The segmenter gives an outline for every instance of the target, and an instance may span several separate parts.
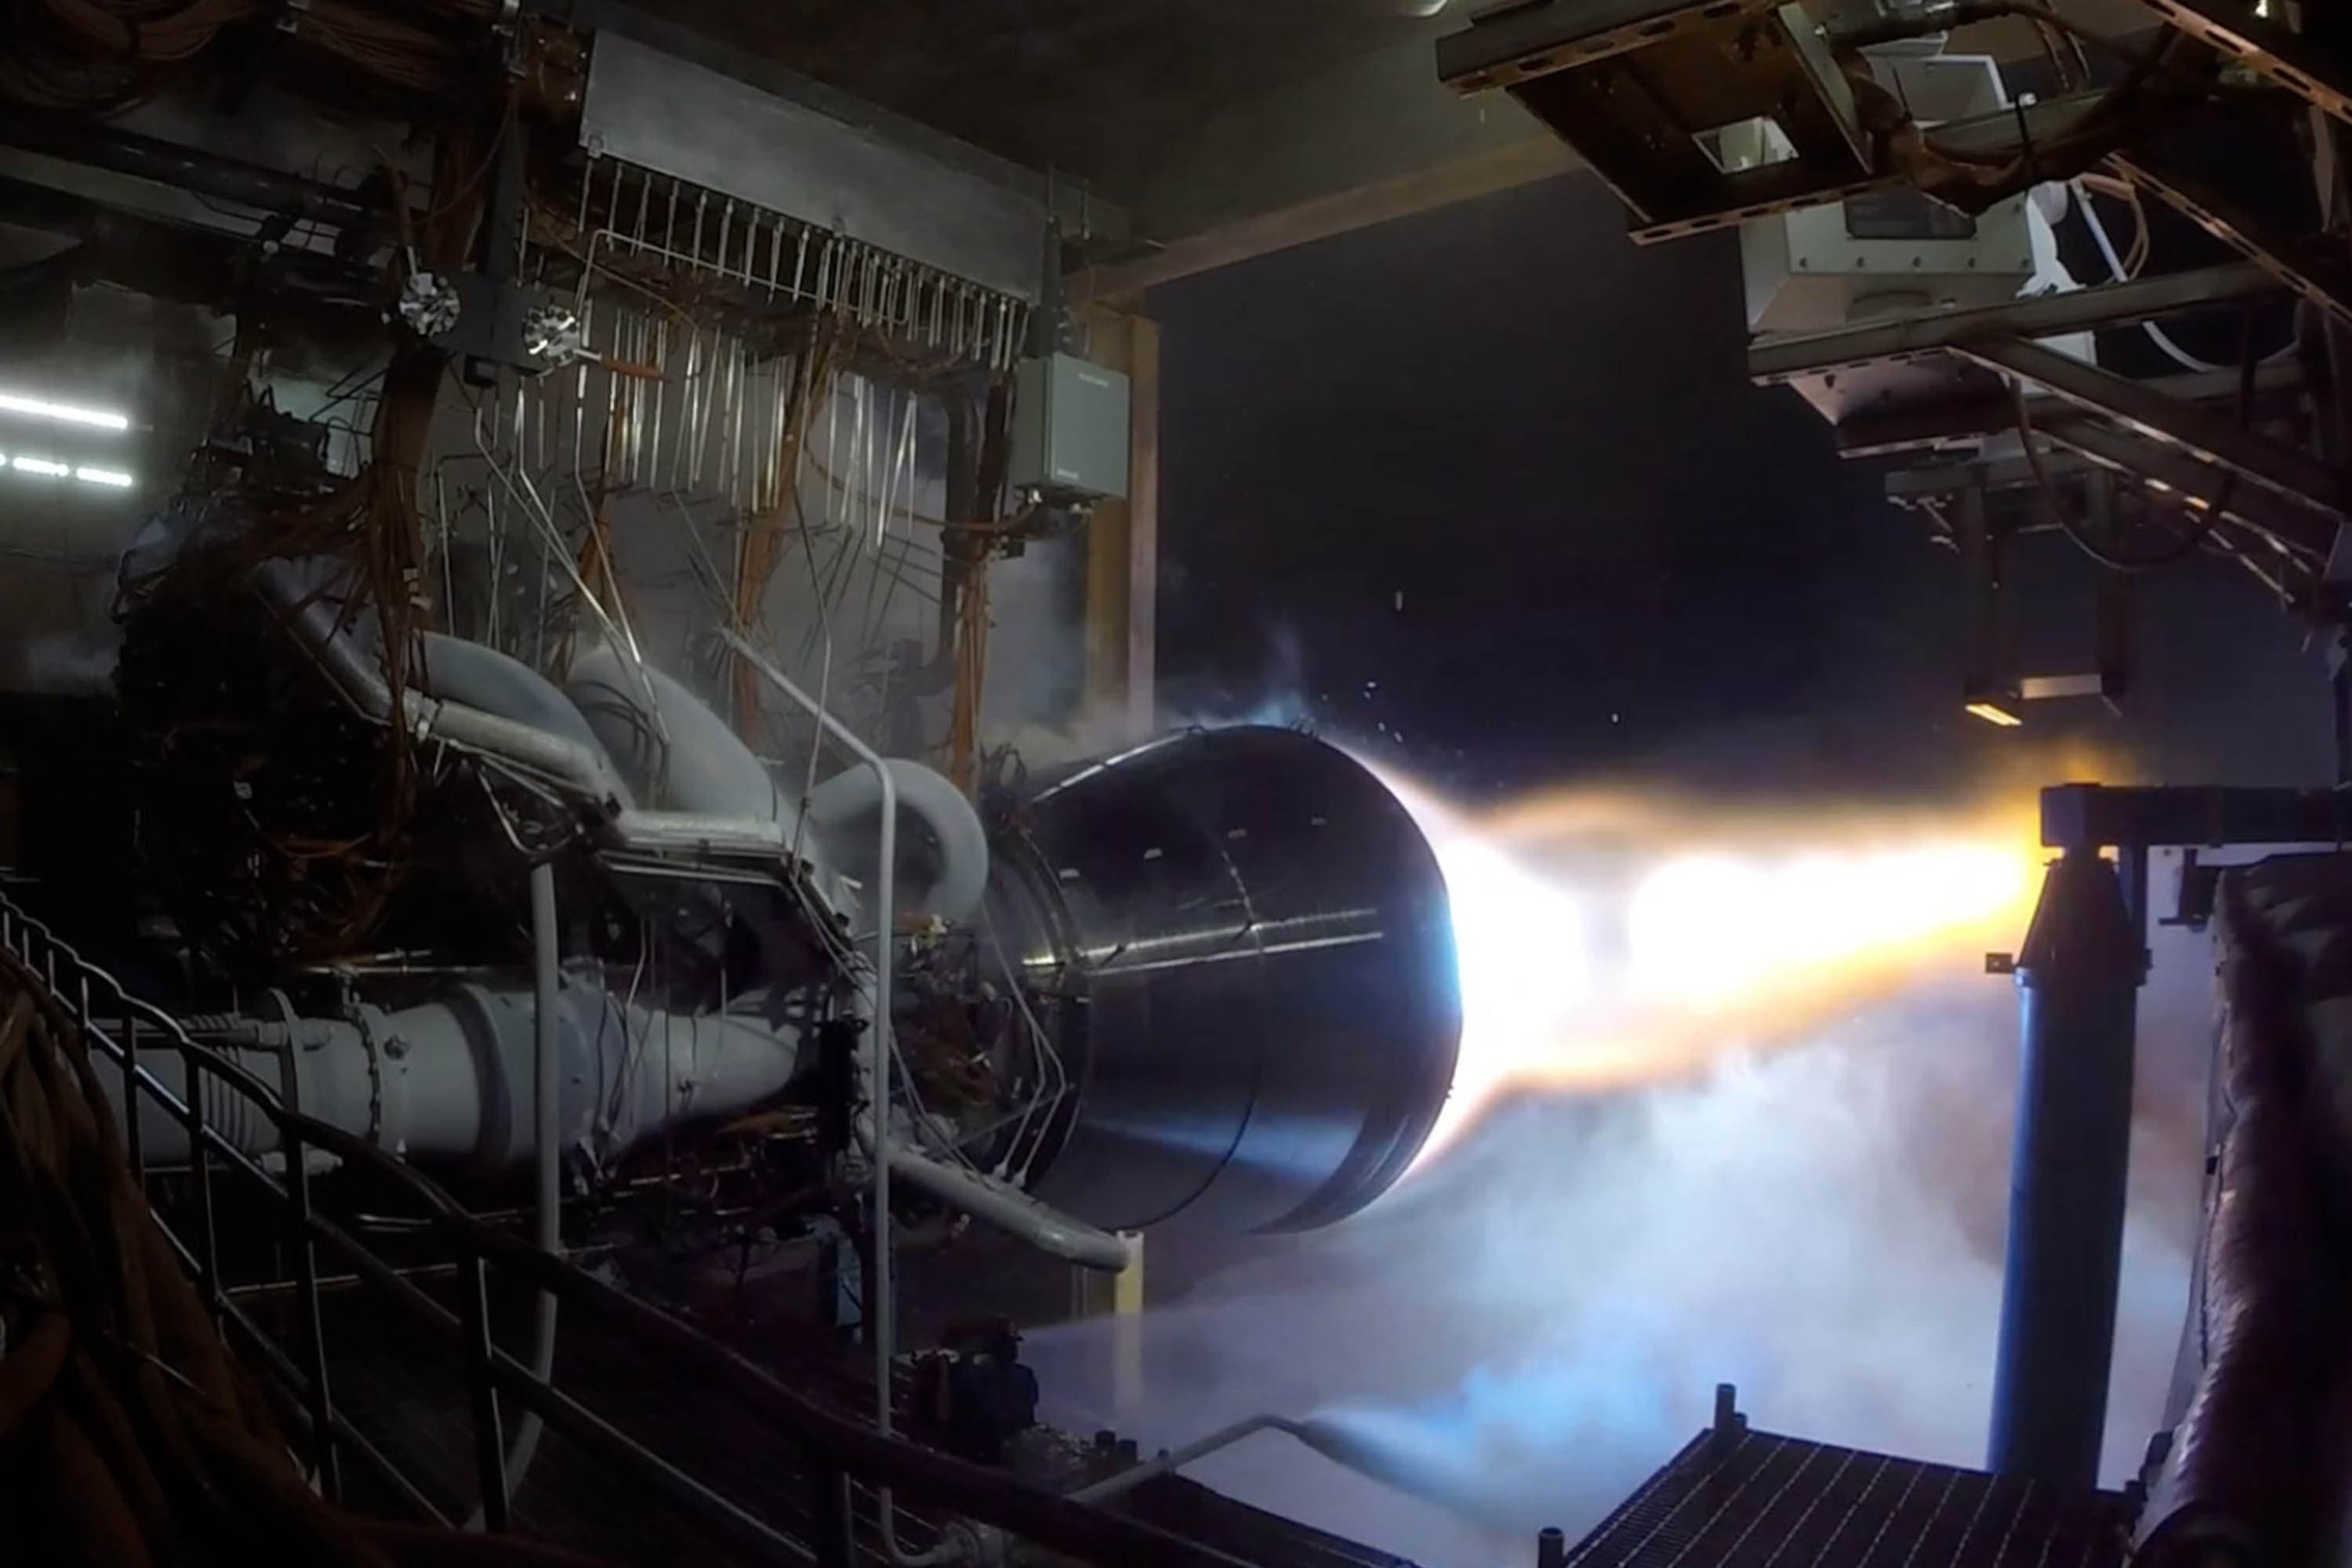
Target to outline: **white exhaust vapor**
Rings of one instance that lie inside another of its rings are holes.
[[[1052,1418],[1080,1429],[1118,1425],[1150,1447],[1181,1444],[1259,1409],[1316,1413],[1296,1428],[1318,1454],[1274,1442],[1205,1458],[1185,1473],[1224,1492],[1438,1568],[1525,1563],[1546,1524],[1579,1537],[1710,1420],[1714,1385],[1731,1381],[1760,1427],[1964,1466],[1982,1461],[1999,1303],[2014,1050],[2014,994],[1981,973],[1983,952],[2020,935],[2038,868],[2026,802],[1942,814],[1689,812],[1640,795],[1555,795],[1474,819],[1391,779],[1434,842],[1453,898],[1465,999],[1462,1070],[1436,1153],[1355,1221],[1248,1256],[1142,1321],[1140,1400],[1116,1398],[1110,1324],[1075,1324],[1030,1337]],[[2175,1344],[2197,1193],[2194,1142],[2154,1112],[2139,1126],[2106,1474],[2123,1474],[2156,1420]],[[2180,996],[2149,997],[2141,1078],[2149,1096],[2195,1095],[2201,1045],[2200,963],[2173,959]]]

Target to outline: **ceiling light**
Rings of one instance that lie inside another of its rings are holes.
[[[16,394],[0,393],[0,412],[116,431],[127,431],[130,422],[126,416],[113,412],[60,404]]]
[[[20,455],[12,459],[12,467],[18,471],[47,477],[64,477],[71,471],[68,465],[43,458]]]
[[[1968,714],[2001,728],[2020,727],[2023,721],[2021,716],[1997,702],[1987,700],[1975,700],[1966,704],[1965,710]]]
[[[74,478],[83,482],[113,488],[131,488],[135,482],[132,475],[122,471],[84,466],[74,469]]]

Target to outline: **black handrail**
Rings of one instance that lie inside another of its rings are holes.
[[[124,1078],[125,1121],[135,1180],[147,1179],[134,1105],[142,1092],[186,1127],[197,1180],[199,1236],[193,1246],[155,1217],[214,1311],[256,1343],[267,1370],[289,1390],[310,1419],[313,1462],[322,1485],[332,1486],[338,1447],[359,1456],[415,1502],[425,1502],[416,1485],[337,1412],[327,1394],[324,1334],[317,1330],[317,1245],[323,1245],[413,1319],[464,1352],[488,1526],[504,1527],[506,1481],[499,1404],[504,1394],[540,1415],[549,1427],[714,1530],[772,1561],[840,1563],[847,1542],[833,1538],[812,1546],[787,1536],[625,1434],[491,1342],[483,1303],[488,1270],[495,1266],[667,1359],[680,1371],[737,1397],[806,1461],[820,1521],[836,1511],[844,1476],[898,1492],[907,1502],[965,1517],[1081,1560],[1145,1568],[1247,1568],[1238,1558],[1125,1516],[1086,1505],[880,1431],[796,1393],[768,1372],[683,1321],[472,1215],[428,1178],[364,1139],[287,1107],[280,1093],[215,1049],[194,1041],[172,1015],[138,996],[0,892],[0,948],[117,1064]],[[221,1289],[209,1177],[214,1159],[259,1186],[290,1218],[309,1366],[300,1365]],[[458,1263],[463,1312],[452,1312],[308,1203],[306,1153],[313,1147],[394,1186],[416,1203],[430,1231],[448,1247]],[[204,1073],[259,1109],[278,1131],[290,1179],[286,1186],[202,1119]],[[130,1041],[146,1026],[160,1030],[186,1064],[184,1099],[138,1061],[138,1050],[104,1027],[89,1002],[94,981],[120,1005]],[[56,978],[60,957],[76,973],[76,1004],[66,1003]]]

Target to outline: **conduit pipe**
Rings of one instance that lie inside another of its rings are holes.
[[[1109,1502],[1157,1477],[1171,1474],[1190,1464],[1263,1431],[1276,1430],[1313,1445],[1307,1429],[1299,1421],[1264,1413],[1234,1424],[1176,1450],[1162,1450],[1156,1458],[1066,1494],[1070,1500],[1096,1507]]]
[[[599,644],[576,655],[562,694],[648,805],[709,816],[784,822],[789,833],[795,812],[758,758],[714,710],[677,681],[648,665],[635,665],[609,644]]]
[[[892,1015],[898,807],[896,783],[884,761],[852,731],[794,684],[755,647],[730,629],[721,628],[720,636],[762,677],[812,716],[815,722],[873,771],[880,809],[872,942],[872,992],[862,1074],[867,1104],[865,1142],[869,1154],[872,1255],[867,1266],[868,1331],[875,1344],[877,1428],[886,1436],[893,1430],[892,1367],[896,1329],[889,1214],[892,1141],[887,1129],[891,1060],[895,1050]],[[879,1511],[891,1555],[898,1556],[892,1509],[887,1490],[880,1496]]]
[[[1047,1205],[1013,1184],[977,1170],[953,1165],[893,1139],[887,1152],[894,1175],[1050,1255],[1081,1267],[1112,1272],[1123,1270],[1132,1259],[1126,1241]],[[859,1142],[871,1157],[874,1142],[871,1119],[860,1118],[857,1128]]]
[[[561,1257],[562,1086],[560,940],[552,863],[543,860],[530,868],[529,881],[534,959],[533,1060],[534,1245],[551,1257]],[[535,1304],[531,1371],[542,1384],[551,1379],[559,1307],[553,1292],[541,1289]],[[504,1469],[509,1500],[525,1478],[542,1436],[543,1422],[536,1411],[525,1411]]]

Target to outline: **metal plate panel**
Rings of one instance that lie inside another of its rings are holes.
[[[614,157],[750,202],[1031,302],[1038,298],[1045,236],[1043,207],[1023,196],[844,121],[605,31],[597,36],[581,121],[583,142],[595,153]]]

